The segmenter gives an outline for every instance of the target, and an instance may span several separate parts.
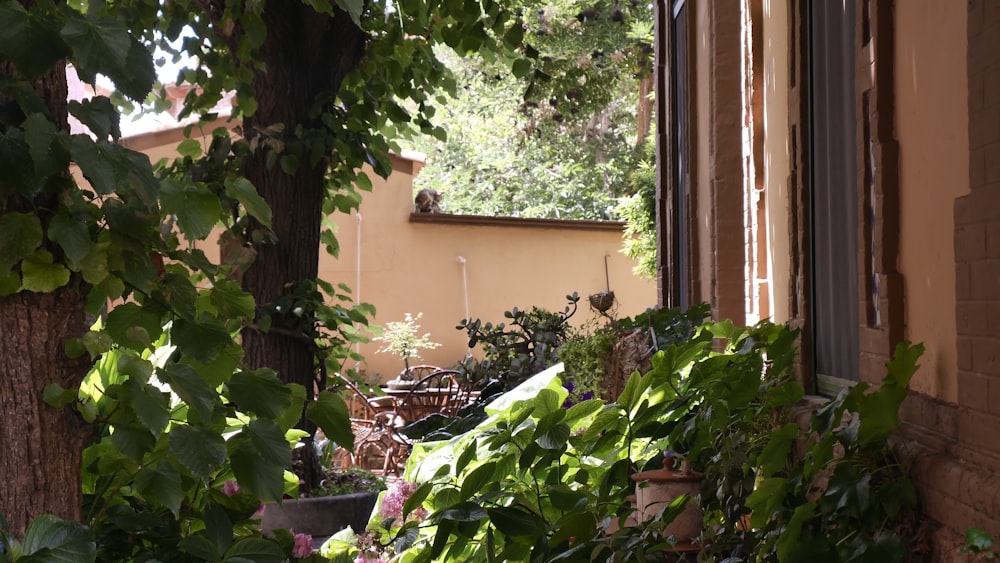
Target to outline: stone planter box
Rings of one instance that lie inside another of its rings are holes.
[[[350,525],[356,533],[364,532],[377,498],[377,493],[362,492],[344,495],[283,500],[280,504],[272,503],[267,504],[262,517],[261,526],[264,533],[276,529],[293,529],[297,533],[305,533],[317,537],[331,536]]]

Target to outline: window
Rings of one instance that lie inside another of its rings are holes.
[[[825,394],[836,393],[836,387],[858,380],[859,344],[858,216],[859,212],[855,85],[855,2],[811,1],[809,16],[810,128],[811,185],[812,299],[814,366],[818,390]]]

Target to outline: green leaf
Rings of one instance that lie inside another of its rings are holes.
[[[602,401],[595,399],[574,403],[566,412],[564,422],[571,425],[578,421],[589,417],[601,409],[605,405]]]
[[[317,12],[321,14],[334,15],[333,7],[330,0],[303,0],[303,3],[313,8]]]
[[[478,442],[474,437],[469,443],[465,445],[459,455],[455,465],[455,469],[456,473],[461,473],[476,456],[478,449]]]
[[[545,533],[545,523],[536,515],[523,509],[515,507],[496,507],[487,509],[492,524],[501,532],[508,536],[537,536]]]
[[[546,388],[539,390],[533,401],[535,408],[535,415],[541,418],[556,410],[561,410],[561,402],[558,393],[551,389]]]
[[[146,383],[131,378],[122,385],[120,401],[129,405],[135,413],[137,420],[150,432],[153,437],[158,437],[167,427],[170,417],[169,403],[167,395],[159,389]]]
[[[69,267],[77,270],[81,269],[81,264],[95,249],[95,245],[91,239],[89,231],[85,223],[72,219],[64,209],[60,209],[55,216],[53,216],[48,228],[48,238],[59,245],[65,253]]]
[[[225,552],[229,548],[232,543],[233,537],[233,524],[226,512],[221,506],[215,503],[211,503],[205,508],[204,515],[205,529],[206,535],[215,545],[219,553]]]
[[[251,439],[245,436],[239,436],[230,440],[230,459],[233,472],[241,486],[264,501],[278,501],[283,497],[285,465],[272,463],[256,448]]]
[[[256,563],[280,563],[285,560],[285,556],[280,547],[274,541],[260,538],[251,537],[236,541],[225,554],[225,558],[229,560],[240,558],[252,561]]]
[[[139,197],[147,209],[155,209],[158,202],[160,184],[154,173],[148,156],[142,153],[130,150],[118,145],[110,145],[114,148],[116,156],[126,172],[129,186]],[[155,214],[153,220],[157,220]]]
[[[18,2],[9,2],[0,3],[0,20],[3,24],[0,28],[0,52],[17,66],[19,71],[30,79],[36,78],[48,70],[68,54],[68,48],[60,38],[52,15],[43,9],[28,13]]]
[[[75,401],[77,397],[77,393],[69,389],[65,389],[57,383],[48,383],[43,390],[43,401],[50,406],[59,409]]]
[[[293,154],[284,154],[279,159],[279,164],[283,172],[291,176],[295,175],[300,166],[298,157]]]
[[[93,17],[79,14],[67,22],[61,31],[62,39],[71,47],[79,75],[86,82],[94,82],[97,74],[104,74],[116,83],[117,89],[134,101],[142,101],[149,92],[156,77],[150,53],[134,38],[130,36],[127,29],[114,19],[105,17]]]
[[[69,283],[70,271],[61,264],[53,264],[53,257],[48,251],[40,250],[22,261],[22,290],[42,293],[51,292]]]
[[[71,153],[73,161],[77,163],[83,176],[99,195],[108,195],[116,192],[119,183],[125,174],[124,170],[120,162],[115,158],[113,149],[105,143],[98,143],[86,135],[78,134],[71,137]]]
[[[405,520],[408,515],[422,505],[436,485],[432,482],[427,482],[420,485],[404,502],[402,509],[402,518]]]
[[[787,525],[778,538],[776,545],[776,552],[778,556],[778,560],[782,562],[788,561],[794,547],[799,541],[803,524],[811,517],[815,511],[816,504],[812,501],[795,507],[795,508]]]
[[[752,510],[752,526],[761,527],[765,525],[775,512],[780,509],[785,501],[785,494],[788,484],[787,478],[769,477],[761,481],[747,499],[747,506]]]
[[[6,272],[0,271],[0,296],[6,296],[15,294],[21,289],[21,277],[19,273],[14,271],[10,271]]]
[[[175,320],[170,334],[173,342],[189,356],[201,362],[211,362],[219,356],[221,350],[233,344],[232,338],[223,326],[216,324],[190,322],[183,320]],[[193,292],[193,288],[188,281],[185,285],[178,287],[184,292],[170,291],[169,302],[180,302],[185,308],[190,301],[192,314],[194,307],[194,294],[187,294],[188,287]]]
[[[33,198],[40,188],[39,182],[34,170],[29,147],[22,137],[23,133],[19,129],[11,128],[4,134],[0,135],[0,168],[4,173],[0,178],[0,203],[4,203],[7,197],[18,193],[28,199]]]
[[[523,23],[517,19],[503,36],[503,41],[506,46],[512,49],[519,48],[524,38],[525,30]],[[530,62],[525,59],[519,59],[513,63],[512,69],[518,67],[518,62],[523,61],[529,63],[527,68],[520,67],[523,74],[517,75],[517,70],[514,70],[515,76],[521,77],[526,76],[530,69]]]
[[[586,498],[586,494],[576,490],[565,484],[561,483],[560,484],[547,486],[547,490],[553,507],[565,511],[570,511],[579,509],[581,502],[585,502]]]
[[[0,271],[6,270],[32,254],[42,242],[42,229],[39,217],[35,215],[12,212],[0,215],[0,238],[3,242],[0,246]]]
[[[462,481],[460,497],[463,501],[473,498],[477,493],[481,493],[487,484],[491,482],[496,474],[496,462],[489,461],[472,470]]]
[[[216,546],[204,533],[199,533],[190,535],[184,538],[178,543],[178,547],[181,551],[205,561],[217,561],[221,559],[221,555]]]
[[[103,141],[110,139],[116,142],[121,138],[120,119],[120,114],[116,109],[109,98],[105,96],[95,96],[95,97],[79,101],[70,101],[68,107],[69,112],[94,133],[98,140]]]
[[[512,73],[515,77],[520,79],[526,77],[531,71],[533,66],[530,60],[521,58],[514,61],[512,65]]]
[[[146,453],[152,451],[156,444],[156,440],[146,428],[131,424],[116,424],[111,435],[111,442],[118,451],[132,459],[138,461],[142,460]]]
[[[349,450],[353,449],[354,441],[354,436],[351,430],[347,405],[339,394],[324,390],[319,395],[315,401],[306,407],[306,415],[308,419],[316,423],[329,439]]]
[[[171,389],[194,411],[204,420],[209,420],[212,411],[218,403],[218,395],[199,375],[190,365],[168,362],[166,366],[158,372],[161,380],[170,385]]]
[[[177,145],[177,153],[184,157],[188,157],[194,159],[200,157],[202,153],[202,145],[200,141],[196,139],[186,139]]]
[[[117,366],[118,372],[142,383],[148,383],[153,371],[153,366],[150,361],[131,354],[125,353],[120,355],[117,361]]]
[[[66,145],[69,137],[59,133],[54,124],[47,117],[40,113],[33,113],[26,118],[22,125],[25,133],[25,137],[37,175],[42,178],[65,172],[69,165],[69,152]]]
[[[570,435],[570,429],[568,425],[560,423],[554,426],[537,438],[539,446],[545,449],[558,451],[565,448]]]
[[[256,219],[263,225],[267,227],[271,227],[271,210],[264,199],[259,195],[256,189],[250,181],[244,178],[239,178],[235,179],[226,179],[225,184],[226,195],[240,202],[248,214]]]
[[[169,436],[170,451],[175,455],[178,460],[192,475],[207,483],[211,478],[211,473],[223,464],[226,458],[226,444],[221,435],[208,429],[193,427],[189,425],[178,425],[170,431]]]
[[[180,474],[166,461],[160,461],[156,467],[143,467],[136,476],[136,485],[140,493],[147,499],[156,501],[171,511],[176,517],[179,513],[184,496]]]
[[[306,399],[306,390],[304,386],[298,384],[290,383],[285,385],[290,391],[290,398],[288,407],[275,420],[279,427],[286,431],[292,428],[299,422],[302,412],[302,406]]]
[[[785,466],[794,441],[800,433],[800,428],[797,423],[789,423],[773,431],[768,435],[767,442],[758,459],[758,463],[760,467],[760,473],[762,477],[769,477]]]
[[[858,443],[864,446],[881,443],[888,439],[899,423],[899,408],[906,395],[907,385],[919,366],[916,362],[924,351],[923,345],[911,346],[909,342],[901,342],[896,348],[892,359],[887,366],[888,372],[881,385],[876,391],[861,397],[858,408],[860,422],[857,435]]]
[[[217,195],[202,184],[184,184],[171,180],[165,180],[161,185],[160,195],[165,209],[171,212],[178,217],[177,224],[188,237],[197,240],[204,240],[222,217],[222,209]]]
[[[982,528],[972,527],[965,530],[965,544],[968,549],[974,553],[981,553],[990,549],[994,543],[994,539],[992,535]]]
[[[361,27],[360,17],[363,6],[363,0],[335,0],[338,7],[349,14],[353,23],[357,26]]]
[[[292,390],[288,387],[270,370],[258,370],[256,371],[240,371],[233,375],[227,385],[229,392],[229,396],[241,410],[253,413],[266,418],[277,418],[287,410],[292,401]]]
[[[488,513],[478,504],[470,501],[458,504],[441,511],[436,514],[435,521],[441,521],[450,520],[458,522],[463,522],[483,520],[488,517]]]
[[[262,460],[271,465],[286,467],[291,466],[291,456],[288,443],[282,430],[273,421],[257,419],[252,421],[244,429],[242,433],[249,438],[251,443]]]
[[[217,309],[222,318],[237,318],[252,319],[255,313],[255,302],[253,296],[243,290],[238,283],[230,280],[220,280],[212,290],[210,296],[211,302]]]
[[[22,545],[23,555],[34,556],[30,559],[54,563],[92,562],[96,560],[96,545],[93,534],[88,528],[79,522],[63,520],[51,515],[43,515],[34,519],[29,525],[25,533]]]
[[[162,325],[163,319],[160,313],[149,308],[132,302],[119,305],[113,308],[107,316],[105,327],[108,333],[117,342],[138,352],[152,347],[153,342],[162,334]],[[141,331],[133,330],[140,327]]]
[[[83,17],[82,15],[69,20],[61,31],[62,37],[72,49],[81,78],[88,82],[93,82],[96,74],[113,74],[115,69],[125,69],[127,53],[130,47],[130,37],[127,30],[115,20],[107,17],[99,18]]]

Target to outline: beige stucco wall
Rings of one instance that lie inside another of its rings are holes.
[[[711,55],[713,43],[711,19],[713,7],[710,2],[687,3],[689,9],[695,9],[695,20],[689,32],[694,36],[696,43],[694,59],[689,71],[693,74],[694,92],[689,93],[689,103],[692,113],[691,145],[693,176],[690,187],[695,203],[695,218],[689,230],[697,247],[697,259],[690,264],[691,274],[695,276],[697,284],[691,299],[692,303],[710,301],[714,294],[713,284],[715,263],[713,246],[714,216],[712,208],[711,183],[714,172],[711,168],[712,150],[709,133],[712,127],[711,80]]]
[[[955,198],[968,193],[969,178],[968,143],[968,90],[966,76],[967,13],[948,2],[933,0],[908,0],[895,3],[896,54],[895,58],[896,132],[900,147],[900,176],[901,244],[899,267],[904,279],[906,338],[926,345],[920,368],[911,384],[914,389],[950,401],[957,400],[956,303],[953,206]]]
[[[535,306],[558,312],[568,305],[565,296],[576,291],[581,296],[579,311],[570,321],[575,327],[598,319],[588,305],[588,295],[605,290],[608,283],[617,296],[617,317],[633,316],[657,305],[656,282],[632,275],[633,262],[619,251],[623,248],[621,225],[593,222],[470,219],[468,224],[433,222],[411,222],[413,176],[422,167],[422,157],[412,154],[393,158],[394,171],[386,181],[371,173],[373,192],[365,192],[359,213],[332,216],[341,248],[337,259],[322,251],[318,275],[332,284],[344,283],[352,289],[354,298],[376,306],[375,324],[404,320],[405,313],[424,314],[419,324],[441,348],[423,353],[423,362],[449,367],[468,354],[466,333],[455,328],[467,315],[494,324],[505,321],[503,313],[515,307],[525,310]],[[154,161],[173,157],[183,136],[180,130],[169,130],[128,138],[125,144],[146,154]],[[376,353],[379,343],[369,343],[356,348],[366,359],[366,364],[346,366],[364,369],[368,375],[389,379],[402,370],[402,362],[394,356]],[[209,259],[218,260],[218,245],[203,245]]]
[[[765,0],[763,6],[763,31],[764,133],[764,170],[767,236],[767,269],[769,281],[769,298],[772,320],[780,324],[789,320],[788,299],[790,272],[789,226],[790,208],[788,189],[788,180],[790,172],[790,155],[788,129],[789,52],[789,27],[788,2],[776,0]]]
[[[358,215],[335,217],[341,249],[339,259],[321,258],[320,275],[328,281],[350,285],[360,300],[374,304],[377,310],[376,324],[402,320],[406,313],[423,313],[420,332],[429,332],[431,340],[441,343],[443,347],[422,353],[423,362],[447,367],[462,359],[468,351],[466,333],[455,328],[466,315],[466,299],[469,317],[496,323],[505,321],[502,313],[515,307],[524,310],[537,306],[560,312],[566,305],[565,295],[578,291],[582,304],[572,323],[578,325],[594,316],[587,305],[587,296],[606,289],[605,258],[611,287],[619,301],[618,316],[633,316],[656,304],[656,281],[637,278],[631,272],[633,262],[621,254],[621,230],[597,230],[432,222],[411,222],[412,178],[407,174],[408,160],[396,159],[396,170],[385,183],[376,177],[372,193],[366,193]],[[368,364],[363,366],[369,375],[389,379],[403,368],[399,358],[386,354],[376,354],[377,342],[359,346]]]

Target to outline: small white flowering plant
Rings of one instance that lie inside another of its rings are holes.
[[[395,321],[386,323],[381,335],[371,340],[383,343],[376,353],[391,353],[400,357],[404,363],[404,370],[400,378],[406,380],[412,379],[410,372],[410,359],[421,359],[420,351],[438,348],[441,344],[431,341],[429,333],[419,334],[420,325],[416,322],[423,316],[422,312],[414,316],[407,312],[403,321]]]

